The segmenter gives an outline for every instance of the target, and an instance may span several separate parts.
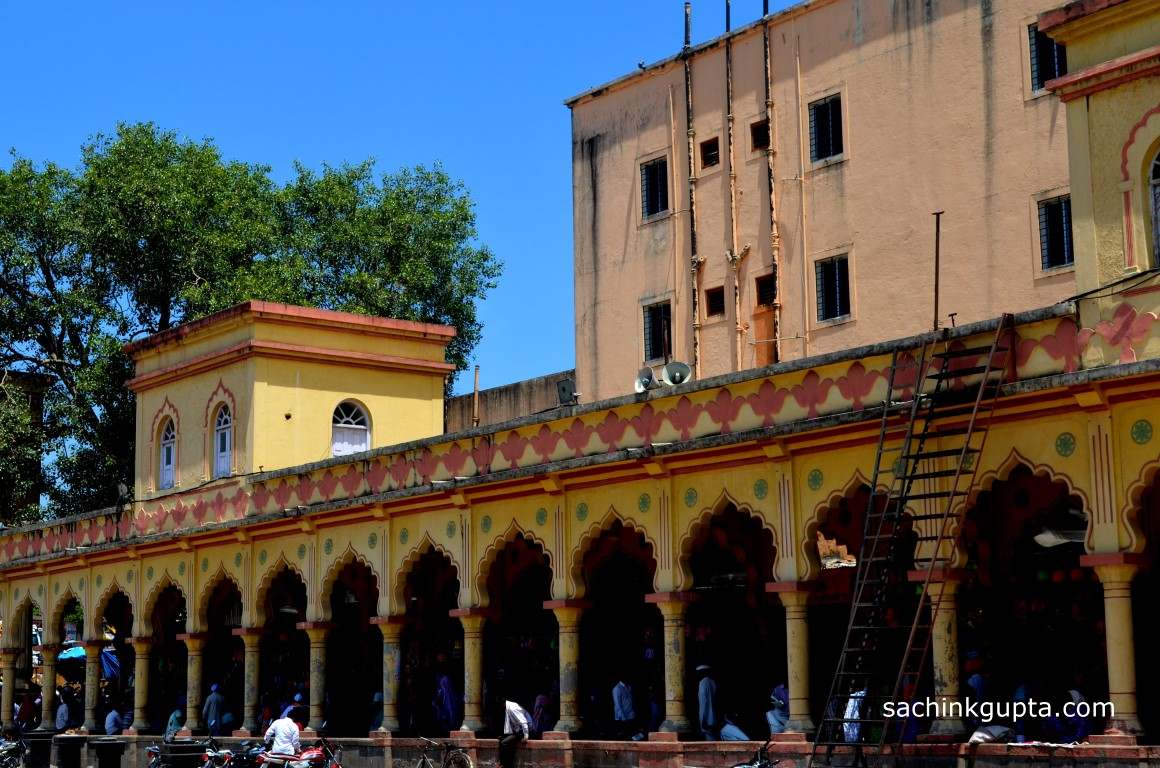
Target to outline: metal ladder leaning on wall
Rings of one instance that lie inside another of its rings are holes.
[[[911,700],[930,653],[933,621],[939,609],[942,591],[933,596],[929,586],[953,563],[957,514],[972,487],[998,393],[1013,364],[1012,316],[1003,314],[990,344],[950,350],[943,336],[930,336],[910,362],[896,350],[892,357],[869,498],[846,636],[807,765],[879,765],[889,756],[899,757],[905,722],[887,716],[883,704]],[[911,616],[899,615],[894,597],[917,596]]]

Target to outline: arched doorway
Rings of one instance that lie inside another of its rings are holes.
[[[150,722],[148,726],[153,732],[163,732],[171,716],[175,711],[179,712],[179,718],[184,724],[187,689],[187,653],[185,644],[177,637],[186,632],[186,599],[177,585],[170,584],[163,588],[154,602],[151,619],[153,634],[150,656],[149,694],[147,710]]]
[[[552,574],[549,558],[539,543],[519,533],[498,551],[487,573],[486,584],[490,610],[483,634],[484,681],[484,719],[493,733],[502,730],[503,700],[516,700],[531,712],[537,696],[548,695],[558,684],[558,628],[554,613],[543,608],[543,603],[550,599]]]
[[[963,668],[963,695],[976,700],[1010,701],[1027,697],[1064,706],[1070,689],[1078,689],[1089,702],[1105,700],[1107,679],[1104,640],[1102,588],[1093,570],[1079,567],[1088,523],[1081,498],[1071,494],[1066,484],[1037,474],[1022,464],[980,496],[964,518],[959,545],[967,560],[967,576],[958,591],[959,637]],[[1050,722],[1036,719],[1017,726],[1025,738],[1057,742],[1071,739]]]
[[[306,587],[300,575],[288,567],[283,567],[273,578],[266,592],[264,602],[265,622],[260,643],[261,664],[259,665],[262,719],[276,718],[292,703],[301,704],[303,716],[313,694],[309,689],[309,639],[306,632],[297,627],[298,623],[304,621],[307,602]]]
[[[1142,494],[1136,512],[1136,518],[1145,543],[1140,571],[1132,585],[1132,600],[1136,658],[1138,714],[1144,733],[1146,743],[1160,743],[1160,697],[1155,693],[1160,685],[1160,658],[1150,651],[1160,630],[1160,616],[1155,608],[1160,600],[1160,472],[1156,472],[1151,484]]]
[[[581,570],[588,605],[581,614],[579,646],[579,712],[584,733],[594,738],[622,738],[658,730],[664,718],[664,659],[661,615],[656,605],[645,603],[645,595],[652,592],[657,564],[652,547],[642,532],[617,520],[592,541],[584,555]],[[636,719],[631,726],[615,723],[612,690],[621,680],[631,689]]]
[[[380,716],[383,708],[381,697],[375,699],[375,694],[382,694],[382,675],[383,641],[378,627],[370,623],[370,618],[376,614],[379,596],[377,578],[367,565],[356,560],[342,566],[331,588],[329,598],[332,624],[327,641],[326,710],[327,732],[336,736],[365,736],[370,732],[372,719],[377,712]]]
[[[56,636],[61,640],[61,650],[58,657],[57,671],[61,681],[60,695],[58,699],[58,708],[63,705],[66,709],[63,717],[58,715],[58,722],[65,722],[67,728],[77,728],[83,725],[85,718],[85,673],[86,661],[84,649],[84,612],[77,597],[70,597],[61,608],[57,621]]]
[[[717,685],[718,730],[727,715],[748,737],[756,739],[769,733],[764,716],[773,687],[786,682],[785,621],[782,605],[766,596],[765,584],[773,579],[773,564],[776,552],[773,537],[761,519],[729,502],[698,527],[691,544],[687,562],[696,596],[687,613],[686,696],[690,720],[699,721],[698,697],[699,667],[707,665]]]
[[[462,725],[463,711],[462,682],[464,678],[463,631],[461,623],[449,615],[457,607],[460,585],[456,568],[447,555],[430,546],[415,562],[405,581],[403,596],[405,604],[405,622],[401,637],[403,666],[399,698],[400,727],[405,734],[444,735]]]
[[[12,619],[4,629],[15,650],[14,702],[17,707],[16,721],[25,730],[38,727],[41,719],[40,705],[36,703],[36,697],[42,688],[52,689],[56,680],[46,680],[41,677],[41,659],[36,647],[43,643],[43,620],[38,604],[28,600],[16,610]]]
[[[205,605],[207,630],[202,659],[202,688],[200,701],[204,703],[215,685],[226,701],[220,723],[201,723],[214,735],[228,735],[239,726],[244,704],[244,645],[242,638],[233,634],[234,629],[240,628],[243,607],[241,593],[233,579],[223,577],[218,580],[209,594]]]
[[[98,700],[98,722],[103,724],[110,709],[115,708],[120,714],[123,727],[127,727],[131,721],[133,710],[133,696],[132,683],[134,675],[135,653],[130,641],[134,620],[132,606],[126,594],[118,590],[108,597],[101,615],[101,637],[104,642],[100,658],[101,667],[100,682],[102,690]]]

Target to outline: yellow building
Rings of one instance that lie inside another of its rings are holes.
[[[1151,608],[1160,596],[1160,278],[1143,256],[1154,246],[1157,152],[1160,147],[1159,4],[1154,0],[1085,0],[1038,19],[1074,53],[1072,73],[1051,84],[1067,102],[1072,171],[1079,298],[1033,311],[721,376],[445,435],[441,433],[443,349],[452,329],[253,302],[130,346],[137,364],[138,427],[136,501],[122,508],[0,533],[0,616],[4,619],[2,719],[12,718],[14,698],[32,676],[38,626],[43,680],[62,670],[84,697],[82,725],[97,730],[100,691],[127,697],[130,668],[135,730],[155,733],[183,699],[187,729],[205,730],[201,706],[212,685],[221,686],[237,732],[252,733],[297,692],[309,703],[309,725],[346,737],[377,738],[350,762],[414,755],[413,736],[458,728],[475,756],[487,754],[501,695],[524,702],[555,736],[531,745],[544,765],[601,765],[610,749],[627,763],[730,765],[750,746],[668,741],[664,734],[697,732],[696,667],[711,664],[724,701],[750,736],[759,738],[772,687],[787,683],[790,732],[807,733],[819,719],[849,613],[854,571],[870,502],[888,381],[914,395],[921,349],[957,355],[942,375],[950,386],[970,386],[988,346],[998,339],[1009,350],[984,443],[967,468],[973,481],[954,504],[955,567],[938,570],[929,591],[938,596],[928,693],[956,701],[985,678],[999,697],[1023,683],[1063,684],[1116,708],[1093,726],[1160,739],[1160,699],[1160,664],[1147,652],[1159,624]],[[624,727],[610,721],[612,685],[626,677],[638,693],[637,729],[651,733],[645,745],[628,745]],[[935,500],[915,498],[905,509],[920,537]],[[967,725],[953,719],[922,723],[931,734],[957,738]],[[1076,754],[1137,763],[1145,751],[1099,752],[1095,745]],[[123,672],[110,676],[101,661],[108,647]],[[933,493],[949,487],[936,471],[922,486]],[[1002,745],[1003,752],[1034,761],[1038,752]],[[52,691],[44,696],[43,720],[56,719]],[[778,749],[797,756],[803,745],[789,740]],[[56,660],[78,646],[85,661]]]

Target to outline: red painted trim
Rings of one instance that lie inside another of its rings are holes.
[[[334,626],[333,622],[302,621],[295,624],[296,629],[302,630],[317,629],[330,629]]]
[[[1137,565],[1145,562],[1143,555],[1138,553],[1124,552],[1112,553],[1089,554],[1080,556],[1080,563],[1081,567],[1093,567],[1103,565],[1117,565],[1132,564]]]
[[[1153,115],[1160,114],[1160,102],[1143,114],[1132,127],[1129,132],[1128,138],[1123,145],[1121,149],[1121,177],[1122,181],[1128,181],[1130,178],[1128,168],[1128,152],[1131,146],[1135,143],[1137,135],[1140,130],[1148,121]],[[1160,45],[1156,48],[1160,51]]]
[[[1088,70],[1078,72],[1073,80],[1071,76],[1065,76],[1045,83],[1047,89],[1057,91],[1061,101],[1067,103],[1130,82],[1160,73],[1160,60],[1123,73],[1119,75],[1102,79],[1097,75],[1090,77],[1083,77]],[[1074,90],[1061,90],[1074,87]]]
[[[770,593],[793,592],[812,592],[817,591],[820,585],[817,581],[776,581],[774,582],[766,582],[765,587],[765,592]]]
[[[665,592],[649,593],[645,595],[645,602],[653,604],[678,602],[679,603],[688,603],[695,602],[697,598],[696,593],[688,591],[682,592]]]
[[[1045,33],[1062,25],[1121,4],[1128,0],[1076,0],[1061,7],[1044,12],[1038,18],[1038,29]]]
[[[1131,190],[1123,190],[1123,223],[1125,234],[1125,265],[1130,268],[1135,265],[1133,239],[1133,231],[1131,211]]]
[[[569,598],[571,599],[550,600],[542,602],[544,610],[551,610],[557,608],[567,608],[571,607],[580,608],[587,608],[592,605],[591,601],[580,599]]]
[[[448,616],[455,618],[478,616],[486,618],[490,617],[492,613],[491,609],[472,607],[467,608],[459,608],[448,610]]]

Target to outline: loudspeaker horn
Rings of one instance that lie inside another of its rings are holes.
[[[634,388],[636,393],[641,393],[658,386],[658,383],[651,367],[646,366],[639,371],[634,382]]]
[[[671,386],[678,385],[689,381],[692,377],[692,371],[689,365],[681,362],[672,362],[665,365],[662,369],[661,374],[661,378],[664,384]]]

